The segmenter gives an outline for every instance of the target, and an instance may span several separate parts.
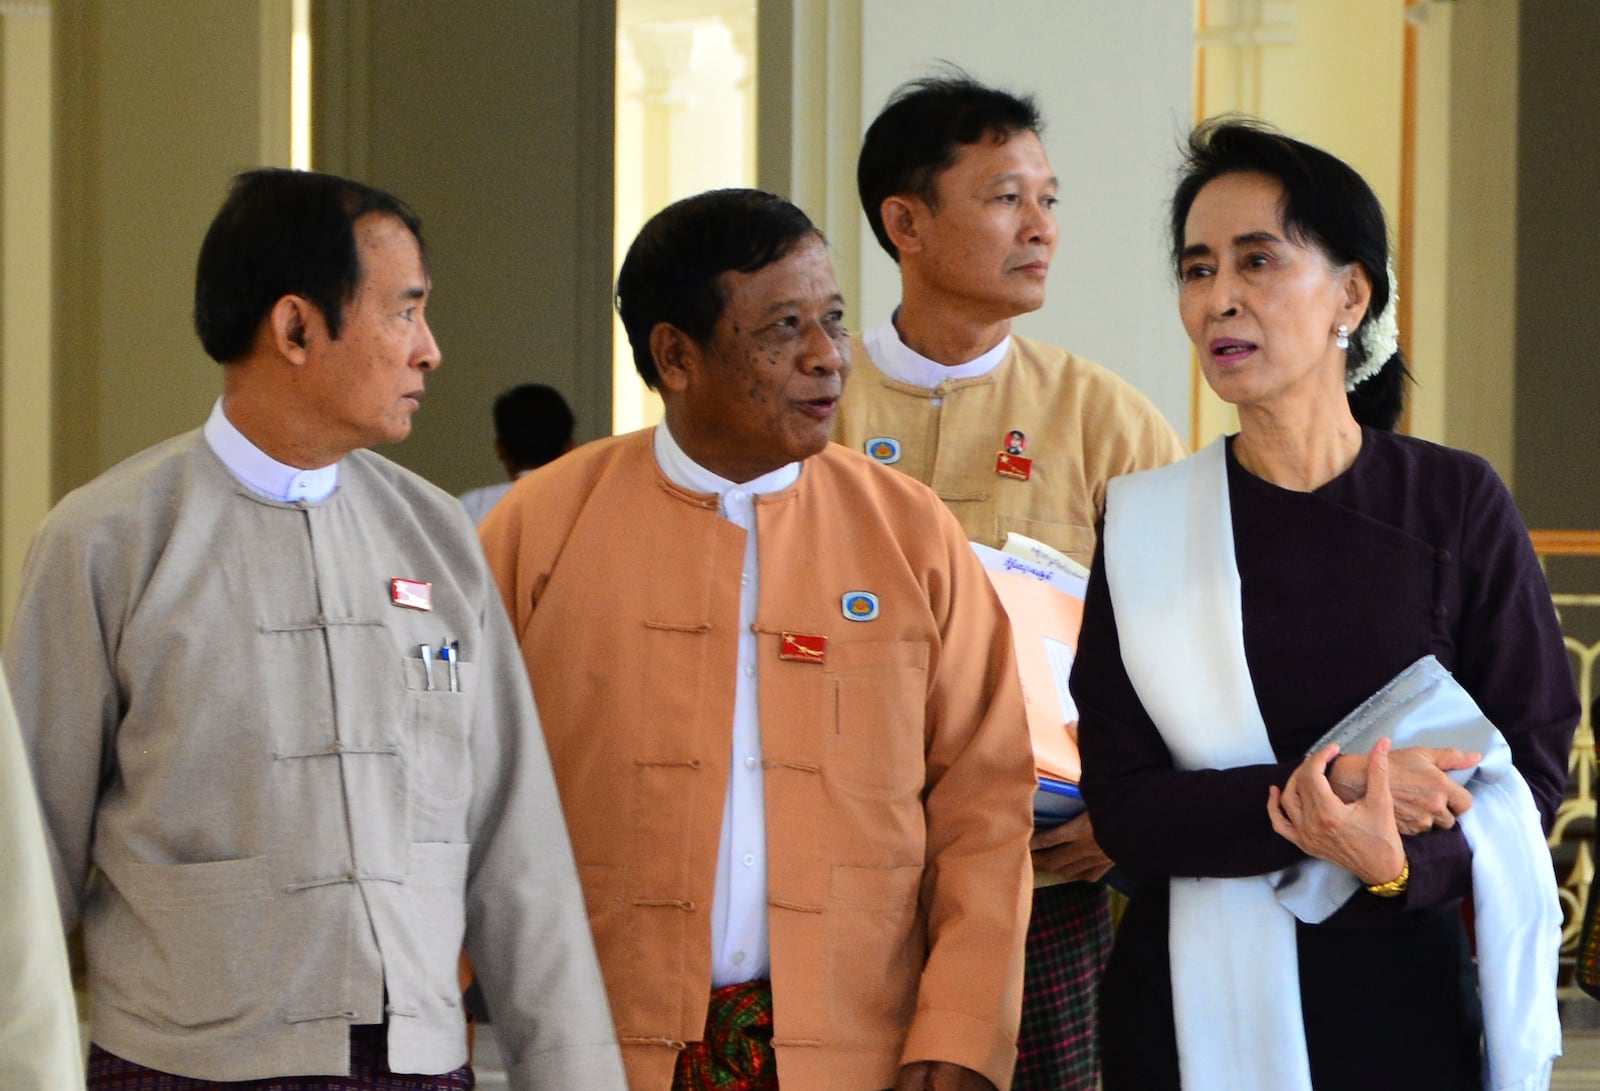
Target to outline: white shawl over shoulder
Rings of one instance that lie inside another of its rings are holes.
[[[1112,481],[1107,505],[1104,562],[1128,676],[1181,771],[1276,763],[1245,661],[1239,575],[1235,559],[1223,440],[1181,463]],[[1504,739],[1447,671],[1429,656],[1410,667],[1327,735],[1350,753],[1364,753],[1379,737],[1392,737],[1396,746],[1454,746],[1485,755],[1477,769],[1462,774],[1475,802],[1460,822],[1473,852],[1474,897],[1487,1046],[1484,1087],[1497,1091],[1531,1091],[1548,1086],[1552,1059],[1561,1052],[1554,991],[1561,915],[1537,808]],[[1283,871],[1245,878],[1172,878],[1170,952],[1180,1068],[1184,1087],[1311,1091],[1300,1005],[1284,1001],[1299,994],[1294,918],[1319,923],[1359,890],[1360,879],[1330,863],[1311,860]]]

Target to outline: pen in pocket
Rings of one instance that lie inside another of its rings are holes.
[[[447,638],[441,641],[439,648],[439,658],[447,664],[448,670],[447,678],[448,690],[452,692],[460,692],[459,653],[459,641],[451,640]]]
[[[431,667],[433,650],[429,644],[423,643],[418,646],[424,672],[424,691],[433,691],[435,687]]]

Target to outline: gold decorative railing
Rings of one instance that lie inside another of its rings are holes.
[[[1564,915],[1562,947],[1564,981],[1575,952],[1585,904],[1596,875],[1592,833],[1596,819],[1597,760],[1594,717],[1596,705],[1596,664],[1600,657],[1600,531],[1532,531],[1533,545],[1551,579],[1552,597],[1561,619],[1567,648],[1573,659],[1582,710],[1569,759],[1569,794],[1558,810],[1549,841],[1555,863]]]

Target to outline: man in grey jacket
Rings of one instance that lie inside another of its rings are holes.
[[[5,661],[41,800],[64,924],[82,927],[93,1011],[88,1086],[186,1088],[272,1078],[274,1088],[453,1089],[470,1086],[456,965],[464,941],[493,1008],[513,1088],[622,1088],[622,1073],[556,791],[518,650],[468,520],[455,499],[364,447],[405,438],[439,352],[424,315],[431,283],[416,216],[392,195],[328,175],[262,169],[240,175],[200,248],[194,319],[203,347],[224,367],[223,393],[203,427],[134,456],[60,502],[33,543]]]

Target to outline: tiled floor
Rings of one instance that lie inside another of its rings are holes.
[[[1564,1054],[1556,1063],[1550,1091],[1600,1091],[1600,1003],[1579,994],[1563,1000],[1561,1011],[1564,1029],[1563,1041]]]
[[[1600,1091],[1600,1030],[1570,1031],[1564,1035],[1564,1056],[1557,1061],[1551,1085],[1551,1091]]]

